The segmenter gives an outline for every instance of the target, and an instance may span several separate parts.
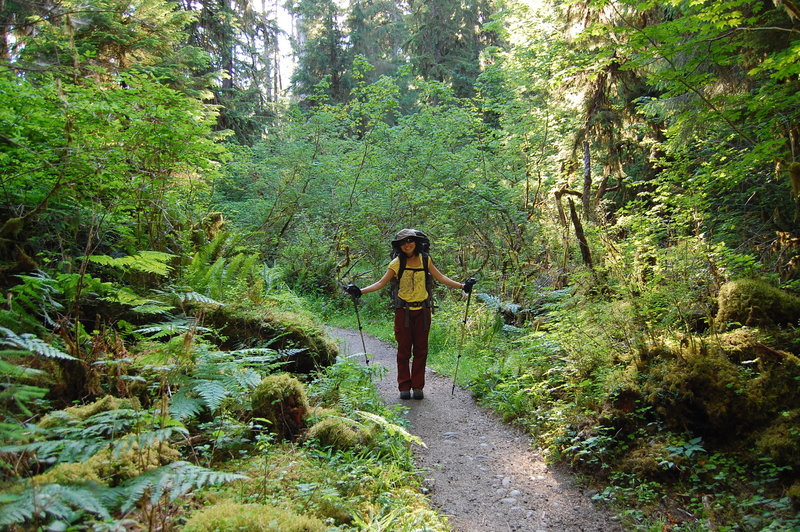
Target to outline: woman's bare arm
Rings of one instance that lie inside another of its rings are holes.
[[[433,263],[429,258],[429,264],[428,268],[432,276],[438,281],[450,287],[463,290],[464,286],[463,284],[452,279],[448,277],[439,271],[437,267]]]
[[[367,293],[379,290],[382,288],[394,277],[395,273],[392,269],[387,269],[387,271],[379,280],[372,284],[360,290],[363,293]]]

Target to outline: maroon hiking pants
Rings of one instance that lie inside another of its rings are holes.
[[[428,351],[428,338],[431,320],[431,310],[426,308],[415,310],[401,309],[395,309],[394,327],[395,337],[397,343],[397,355],[398,387],[400,391],[415,389],[423,389],[425,382],[425,370]]]

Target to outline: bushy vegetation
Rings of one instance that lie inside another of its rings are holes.
[[[795,326],[737,327],[727,332],[709,328],[705,332],[687,331],[692,322],[673,321],[673,331],[636,319],[635,299],[617,300],[569,291],[543,293],[546,303],[530,317],[537,329],[493,326],[490,318],[500,310],[493,298],[490,305],[476,308],[468,330],[460,374],[482,403],[498,411],[505,419],[526,429],[551,460],[564,462],[587,475],[587,481],[597,486],[596,500],[618,508],[631,528],[692,530],[744,526],[748,529],[792,530],[799,525],[796,515],[797,462],[792,451],[800,442],[795,423],[799,401],[800,349]],[[438,369],[452,367],[453,351],[443,351],[432,357]],[[774,306],[772,300],[752,311],[766,317]],[[721,307],[727,292],[720,292]]]

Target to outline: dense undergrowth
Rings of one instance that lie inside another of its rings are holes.
[[[24,276],[10,291],[9,306],[0,313],[2,340],[0,371],[3,375],[0,462],[0,525],[6,530],[380,530],[445,529],[445,521],[429,509],[411,460],[411,446],[423,444],[404,429],[400,415],[381,404],[372,382],[377,370],[337,357],[337,348],[326,338],[305,302],[282,283],[279,272],[259,264],[232,248],[212,259],[207,248],[221,245],[217,240],[201,249],[182,271],[183,286],[169,288],[164,282],[134,286],[114,279],[113,271],[166,273],[166,256],[98,257],[84,277],[82,296],[74,293],[76,279],[69,275]],[[68,322],[74,320],[67,330],[51,324]]]
[[[464,330],[465,300],[443,294],[432,320],[430,366],[451,376],[459,360],[458,381],[507,421],[524,428],[551,461],[568,465],[597,490],[594,499],[618,513],[632,530],[797,530],[800,499],[797,450],[800,446],[800,297],[777,288],[773,278],[727,280],[754,271],[747,256],[713,254],[707,247],[684,245],[683,249],[663,248],[647,263],[619,260],[598,271],[574,276],[575,282],[563,289],[541,286],[527,306],[505,302],[476,288]],[[388,306],[382,297],[366,297],[362,309],[371,333],[393,342]],[[337,319],[356,324],[351,306],[342,306]]]
[[[715,300],[702,282],[692,291],[678,293],[673,284],[650,285],[636,294],[596,293],[593,279],[561,290],[543,289],[537,302],[527,310],[479,292],[469,313],[464,344],[460,342],[465,301],[444,301],[433,317],[430,365],[450,375],[461,353],[458,380],[507,421],[526,429],[551,461],[569,465],[597,490],[594,499],[618,512],[632,530],[796,530],[800,525],[797,513],[799,494],[797,450],[800,446],[800,336],[796,331],[800,299],[763,281],[736,281],[723,285]],[[375,326],[372,331],[387,340],[391,338],[387,315],[373,302]],[[653,312],[653,301],[662,301],[663,309]]]

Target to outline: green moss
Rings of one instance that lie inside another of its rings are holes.
[[[307,438],[318,441],[322,446],[330,446],[342,450],[352,449],[370,444],[374,437],[373,433],[354,421],[349,419],[338,417],[327,417],[318,422],[309,429]]]
[[[86,482],[93,482],[99,484],[106,484],[99,475],[94,463],[84,462],[82,463],[64,463],[56,465],[44,473],[30,478],[32,485],[43,485],[53,483],[65,485],[72,484],[80,484]]]
[[[670,457],[670,452],[667,448],[667,443],[658,439],[650,439],[648,440],[642,440],[638,446],[625,453],[621,459],[617,468],[621,471],[633,474],[642,479],[663,480],[671,476],[672,471],[663,467],[662,462],[669,457],[674,464],[680,461],[680,457]]]
[[[797,451],[800,447],[800,408],[779,416],[764,430],[756,440],[755,449],[756,455],[771,457],[778,465],[789,465],[795,468],[800,468],[800,456]]]
[[[110,449],[103,450],[92,457],[88,461],[95,469],[100,477],[109,481],[114,484],[137,477],[143,473],[160,467],[180,459],[180,453],[167,443],[156,442],[140,451],[136,443],[126,450],[119,452],[115,452]]]
[[[351,523],[354,520],[350,510],[344,505],[343,501],[338,499],[323,498],[320,500],[311,500],[315,514],[322,518],[330,519],[339,524]]]
[[[788,170],[790,178],[793,199],[800,200],[800,162],[795,161],[790,164]]]
[[[109,395],[85,405],[77,406],[68,408],[62,411],[56,411],[51,413],[44,417],[39,421],[38,426],[42,428],[51,428],[57,426],[61,426],[74,421],[82,421],[90,417],[99,413],[120,409],[140,409],[141,405],[137,399],[123,399]]]
[[[106,485],[115,485],[138,476],[147,471],[155,469],[179,459],[181,454],[168,444],[157,442],[139,452],[138,446],[135,442],[129,449],[116,453],[110,449],[105,449],[97,453],[84,462],[76,463],[64,463],[56,465],[44,473],[31,478],[31,482],[35,485],[42,485],[50,483],[67,484],[79,484],[85,482],[93,482]]]
[[[328,527],[316,517],[299,515],[287,510],[265,505],[255,504],[242,504],[231,502],[223,502],[199,511],[192,515],[182,530],[186,532],[231,532],[235,531],[262,532],[322,532]]]
[[[752,279],[744,279],[726,283],[720,290],[718,297],[718,310],[716,321],[718,327],[724,328],[733,323],[738,323],[742,325],[767,325],[796,324],[800,318],[800,297],[792,295],[763,281]]]
[[[667,421],[671,428],[682,431],[690,428],[698,433],[724,437],[737,430],[742,420],[741,413],[749,410],[745,392],[748,377],[722,353],[698,344],[694,348],[684,349],[681,358],[663,359],[651,367],[644,392],[648,402],[654,404]]]
[[[799,481],[792,484],[788,489],[787,494],[791,499],[795,506],[800,506],[800,481]]]
[[[304,387],[300,381],[287,374],[267,376],[253,391],[251,398],[254,417],[268,420],[270,424],[269,430],[284,439],[295,439],[305,427],[305,421],[308,411],[308,402]]]

